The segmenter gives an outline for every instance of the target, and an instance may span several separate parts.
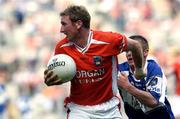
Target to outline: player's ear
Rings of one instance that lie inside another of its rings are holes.
[[[149,52],[149,50],[147,49],[143,51],[144,53],[144,57],[147,57]]]
[[[76,21],[75,26],[76,24],[77,29],[81,28],[83,24],[81,20],[77,20],[79,21]]]

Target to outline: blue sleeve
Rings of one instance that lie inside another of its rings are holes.
[[[161,98],[165,98],[166,84],[166,80],[165,76],[162,71],[160,67],[156,62],[152,61],[153,62],[150,62],[147,68],[148,72],[147,73],[147,81],[148,81],[147,85],[147,89],[158,102],[159,102],[160,97]]]
[[[128,68],[129,66],[127,62],[123,62],[125,63],[118,64],[118,71],[122,72],[123,71],[128,71]]]

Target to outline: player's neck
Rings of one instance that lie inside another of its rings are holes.
[[[74,43],[79,46],[79,47],[84,48],[87,46],[88,42],[89,35],[90,31],[89,29],[83,29],[80,33],[78,38],[77,39]]]

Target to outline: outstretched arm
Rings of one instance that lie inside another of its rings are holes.
[[[135,76],[137,79],[141,79],[145,77],[145,75],[143,71],[143,65],[144,65],[143,63],[144,59],[143,54],[142,47],[138,41],[132,40],[129,38],[128,37],[128,42],[127,51],[131,51],[132,53],[133,58],[135,65]]]
[[[148,107],[152,107],[152,108],[157,106],[158,105],[158,101],[152,96],[150,92],[147,92],[139,89],[134,86],[130,83],[126,74],[122,73],[120,73],[118,81],[117,80],[118,86],[119,86],[123,89],[128,92],[136,98],[143,104],[147,105]]]

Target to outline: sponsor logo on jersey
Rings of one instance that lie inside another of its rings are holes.
[[[158,79],[157,78],[153,78],[150,82],[150,85],[153,86],[154,86],[158,83]]]
[[[101,66],[102,64],[102,57],[100,56],[95,56],[93,57],[94,61],[94,64],[97,66]]]
[[[76,76],[77,80],[76,81],[81,84],[89,84],[101,81],[102,80],[104,79],[102,78],[105,73],[105,69],[103,67],[102,69],[94,70],[80,70],[76,72]]]
[[[155,92],[160,93],[161,89],[160,91],[160,88],[156,87],[152,87],[150,90],[150,91],[154,91]]]

